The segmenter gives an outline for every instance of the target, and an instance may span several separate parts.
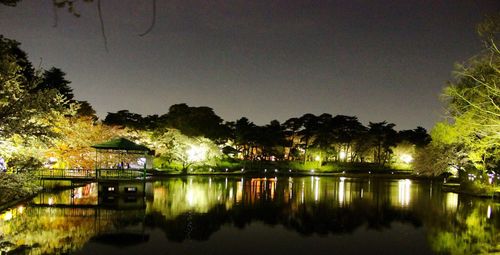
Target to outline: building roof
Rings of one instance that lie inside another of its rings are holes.
[[[145,146],[137,144],[127,139],[123,138],[117,138],[103,143],[92,145],[91,147],[98,149],[118,150],[133,151],[141,151],[148,152],[151,150]]]

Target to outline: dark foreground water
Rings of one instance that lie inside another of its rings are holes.
[[[187,177],[168,179],[146,183],[93,183],[67,190],[42,193],[30,202],[0,213],[0,252],[10,254],[152,254],[479,254],[500,252],[500,203],[485,199],[478,199],[441,191],[441,184],[429,181],[366,178],[360,179],[325,177],[230,178],[220,177]]]

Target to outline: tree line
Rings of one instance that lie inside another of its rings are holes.
[[[366,127],[354,116],[324,114],[316,115],[308,113],[298,117],[291,118],[282,123],[275,120],[266,125],[257,125],[244,117],[234,121],[225,121],[215,113],[213,109],[205,106],[195,107],[184,104],[173,104],[165,114],[144,116],[125,110],[107,114],[104,120],[99,121],[92,106],[86,101],[76,100],[65,74],[61,69],[53,67],[48,70],[35,70],[17,41],[0,36],[0,92],[2,100],[0,106],[0,141],[4,146],[0,156],[13,164],[18,164],[49,156],[72,158],[90,153],[82,153],[90,142],[96,142],[116,136],[125,136],[141,140],[154,149],[166,155],[169,161],[187,156],[173,156],[167,150],[175,150],[174,146],[188,148],[180,145],[179,141],[183,139],[202,141],[219,147],[224,154],[247,160],[296,160],[304,162],[308,161],[359,162],[371,161],[383,165],[389,163],[395,146],[402,143],[417,147],[425,146],[431,139],[424,128],[418,127],[412,130],[395,131],[395,124],[385,122],[371,123]],[[83,164],[83,159],[71,164]],[[33,148],[39,148],[39,152],[33,152]]]
[[[368,126],[364,126],[355,116],[333,115],[327,113],[316,115],[308,113],[301,116],[291,118],[282,123],[275,119],[266,125],[256,125],[247,118],[243,117],[235,121],[224,122],[210,107],[192,107],[185,104],[175,104],[170,107],[168,112],[162,115],[152,115],[144,116],[124,110],[113,113],[108,113],[102,124],[147,131],[159,131],[171,128],[179,130],[183,134],[190,137],[202,136],[210,139],[219,145],[231,144],[234,151],[239,153],[242,159],[255,160],[270,160],[271,158],[279,160],[325,161],[364,162],[368,159],[382,165],[386,164],[390,161],[394,146],[404,143],[419,148],[424,146],[430,142],[430,137],[424,128],[420,127],[410,130],[396,131],[394,123],[380,122],[370,122]],[[227,153],[231,152],[231,148],[226,148]]]

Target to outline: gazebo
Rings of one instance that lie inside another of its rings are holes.
[[[131,179],[142,175],[143,179],[146,176],[147,156],[150,151],[150,149],[145,146],[137,144],[125,138],[118,138],[109,141],[91,146],[91,147],[96,149],[96,157],[95,164],[96,178],[127,178]],[[136,162],[130,162],[131,156],[135,156]],[[108,156],[104,158],[103,154],[107,154]],[[115,154],[115,157],[110,156]],[[105,158],[106,162],[103,162]]]

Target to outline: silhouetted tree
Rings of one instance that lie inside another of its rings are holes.
[[[304,164],[307,160],[307,151],[313,138],[316,133],[318,126],[318,117],[312,114],[308,113],[300,117],[300,120],[303,124],[303,129],[299,131],[299,135],[301,135],[301,141],[303,142],[304,150]]]
[[[360,123],[357,117],[353,116],[337,115],[331,120],[332,124],[331,125],[333,133],[333,141],[339,145],[337,152],[343,151],[346,153],[350,153],[350,160],[354,161],[358,153],[352,146],[356,139],[363,136],[363,134],[367,132],[367,128]],[[346,156],[345,161],[348,157]]]
[[[397,141],[397,132],[394,130],[395,124],[384,121],[376,123],[369,122],[369,133],[373,140],[372,139],[374,150],[374,158],[376,162],[380,165],[384,165],[389,159],[390,155],[392,152],[390,148],[396,145]]]
[[[89,117],[95,121],[98,119],[96,112],[90,104],[86,101],[77,101],[79,107],[76,113],[77,116],[85,117]]]
[[[427,132],[425,128],[419,126],[415,129],[411,130],[402,130],[398,132],[398,138],[399,142],[404,141],[406,141],[420,148],[425,146],[430,143],[431,139],[430,135]]]
[[[113,113],[108,112],[108,113],[103,122],[103,124],[117,126],[132,128],[141,129],[143,128],[142,123],[143,119],[141,115],[135,113],[131,113],[127,110],[120,110],[119,112]]]
[[[74,96],[73,93],[73,89],[68,85],[72,82],[66,80],[65,75],[66,75],[62,70],[58,68],[52,67],[51,69],[44,71],[41,82],[35,87],[34,91],[38,91],[42,90],[53,89],[57,90],[60,94],[64,96],[65,99],[69,101],[73,100]]]
[[[302,128],[303,124],[301,120],[301,119],[294,117],[289,119],[282,124],[285,134],[289,141],[287,142],[286,142],[285,146],[290,148],[290,150],[287,156],[287,160],[290,160],[291,155],[295,152],[296,152],[298,144],[294,144],[299,130]]]
[[[177,104],[171,106],[168,113],[162,116],[167,127],[178,129],[184,134],[188,136],[202,136],[214,140],[218,140],[228,136],[227,129],[222,123],[223,121],[219,116],[215,114],[212,108],[204,106],[200,107],[191,107],[186,104]]]

